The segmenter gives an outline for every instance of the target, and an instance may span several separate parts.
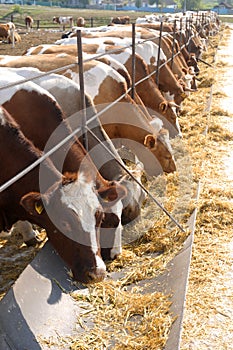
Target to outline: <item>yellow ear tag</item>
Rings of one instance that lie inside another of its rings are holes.
[[[36,202],[35,205],[35,209],[38,214],[41,214],[43,210],[44,209],[42,205],[38,204],[38,202]]]
[[[181,92],[181,97],[184,98],[188,97],[187,96],[187,95],[184,91],[182,94]]]

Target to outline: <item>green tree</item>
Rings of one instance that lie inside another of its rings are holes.
[[[163,1],[163,0],[149,0],[149,5],[157,4],[156,5],[158,8],[160,4],[161,6]]]
[[[181,8],[184,8],[185,1],[186,3],[186,10],[199,10],[201,7],[201,0],[181,0]]]
[[[142,0],[137,0],[135,1],[135,5],[138,9],[139,8],[142,6]]]

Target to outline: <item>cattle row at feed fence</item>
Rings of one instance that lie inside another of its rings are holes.
[[[193,13],[171,17],[165,21],[140,20],[140,24],[130,24],[78,29],[74,28],[68,37],[50,45],[41,45],[28,49],[22,56],[0,56],[0,127],[1,139],[0,156],[7,166],[0,173],[1,188],[0,199],[0,230],[8,230],[18,221],[23,222],[25,239],[30,241],[34,236],[32,223],[45,228],[50,241],[72,271],[74,279],[86,283],[102,281],[106,275],[105,259],[113,259],[121,253],[122,226],[132,222],[140,216],[141,207],[147,193],[141,183],[141,176],[143,172],[153,176],[177,171],[170,139],[182,136],[179,120],[183,100],[197,90],[198,61],[208,43],[208,35],[215,35],[219,29],[219,22],[215,13],[201,15],[203,25],[198,32],[200,19]],[[47,159],[7,187],[3,184],[40,159],[42,152],[50,155]],[[134,169],[127,172],[119,151],[123,147],[134,153]],[[174,220],[181,230],[181,225]]]

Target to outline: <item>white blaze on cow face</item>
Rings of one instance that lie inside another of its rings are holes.
[[[93,189],[95,185],[93,181],[87,182],[84,173],[80,172],[76,181],[63,186],[62,191],[61,201],[65,204],[77,214],[80,219],[82,227],[85,232],[90,234],[91,247],[95,255],[98,250],[98,245],[96,235],[96,221],[95,214],[100,208],[100,204],[98,200],[97,196]]]
[[[122,247],[121,243],[122,239],[122,230],[121,217],[123,206],[122,201],[118,201],[111,209],[111,212],[115,214],[119,219],[119,224],[117,228],[115,230],[114,241],[113,246],[111,250],[110,255],[111,259],[113,259],[122,252]]]
[[[169,136],[169,134],[161,134],[160,132],[159,137],[159,139],[164,145],[170,153],[172,155],[172,159],[175,161],[174,157],[173,156],[173,152],[170,141]],[[150,123],[154,128],[157,132],[158,134],[163,127],[163,123],[158,117],[154,116],[152,121]],[[179,122],[178,125],[179,127]]]
[[[169,138],[169,134],[161,134],[163,135],[159,135],[158,139],[159,137],[159,139],[164,145],[170,153],[172,155],[172,159],[175,161],[174,157],[173,156],[173,152],[170,142]]]
[[[89,70],[84,72],[84,76],[85,86],[86,91],[91,97],[94,100],[95,97],[99,95],[99,88],[104,80],[105,79],[110,77],[115,80],[119,83],[125,83],[125,81],[123,77],[109,66],[100,62],[98,62],[94,68],[89,69]],[[65,73],[71,75],[72,80],[79,84],[79,74],[68,69]]]
[[[78,179],[70,184],[63,186],[62,191],[61,201],[71,209],[77,214],[80,220],[83,229],[86,233],[87,237],[86,242],[90,242],[90,247],[95,256],[97,269],[102,269],[106,270],[106,267],[102,259],[97,255],[99,246],[97,242],[96,231],[96,221],[95,214],[98,209],[100,209],[100,205],[96,195],[93,190],[94,186],[94,182],[87,182],[83,173],[79,173]],[[78,243],[85,244],[84,242],[80,242]],[[83,239],[85,242],[85,237]]]
[[[174,101],[175,95],[171,93],[168,91],[166,92],[162,92],[162,94],[167,101]]]

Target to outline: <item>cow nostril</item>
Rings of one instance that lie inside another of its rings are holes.
[[[88,280],[93,281],[94,281],[95,277],[95,274],[92,272],[87,272],[87,275],[86,273]]]
[[[87,271],[86,275],[87,281],[87,283],[94,283],[101,282],[106,276],[106,270],[99,268],[98,268],[94,271]]]

